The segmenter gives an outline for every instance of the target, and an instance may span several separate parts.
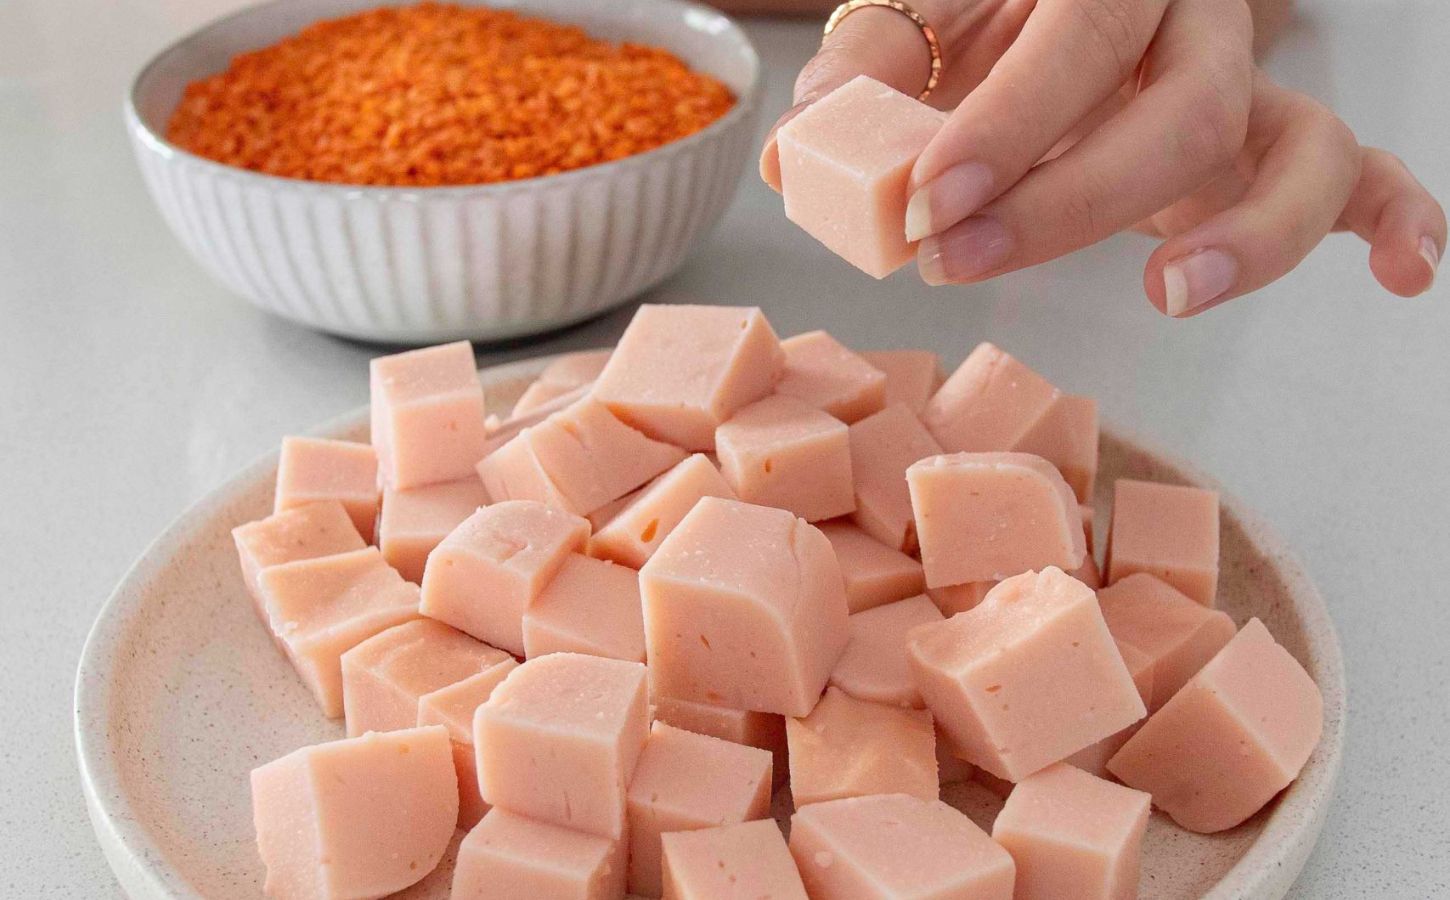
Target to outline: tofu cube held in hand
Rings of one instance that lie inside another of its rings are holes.
[[[914,163],[945,121],[945,114],[862,74],[826,95],[781,127],[777,135],[784,206],[787,217],[836,254],[876,279],[884,278],[913,258],[916,244],[906,241],[905,225],[908,179]]]

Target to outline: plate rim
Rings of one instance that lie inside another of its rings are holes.
[[[111,661],[120,649],[118,624],[142,597],[141,587],[162,567],[164,559],[218,508],[227,505],[277,462],[278,450],[273,449],[252,460],[185,508],[141,551],[99,609],[86,637],[77,666],[73,696],[73,736],[82,788],[91,825],[111,870],[127,896],[149,900],[204,900],[182,880],[169,874],[157,846],[126,804],[118,768],[106,749],[107,715],[115,682],[95,675],[112,667]],[[1322,694],[1336,702],[1326,703],[1323,732],[1315,752],[1319,757],[1318,779],[1312,784],[1296,780],[1281,797],[1251,845],[1206,895],[1204,900],[1227,900],[1232,897],[1279,898],[1293,885],[1321,834],[1342,763],[1348,694],[1340,640],[1327,606],[1295,552],[1253,508],[1195,465],[1134,432],[1104,424],[1103,432],[1148,454],[1188,480],[1218,490],[1221,504],[1259,544],[1272,550],[1292,596],[1306,598],[1299,611],[1307,630],[1321,637],[1314,643],[1322,670],[1319,683]],[[478,373],[484,384],[531,377],[563,353],[521,359],[483,368]],[[367,405],[330,418],[306,433],[329,436],[367,424]],[[1307,812],[1299,821],[1290,821],[1296,812]]]

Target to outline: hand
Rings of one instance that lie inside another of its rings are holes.
[[[1149,258],[1143,284],[1155,308],[1173,315],[1192,315],[1269,283],[1291,270],[1331,229],[1351,229],[1372,244],[1370,267],[1384,287],[1408,297],[1429,288],[1447,237],[1442,208],[1391,154],[1361,147],[1345,125],[1315,101],[1273,84],[1252,65],[1252,26],[1245,0],[924,0],[915,6],[938,30],[946,64],[933,102],[952,109],[946,125],[919,158],[912,175],[907,237],[919,241],[918,266],[928,283],[973,282],[1046,261],[1132,227],[1168,238]],[[870,8],[849,15],[799,76],[795,105],[775,127],[833,88],[863,72],[913,95],[925,82],[928,59],[925,43],[912,22],[891,10]],[[762,176],[778,189],[778,160],[772,131],[762,156]]]

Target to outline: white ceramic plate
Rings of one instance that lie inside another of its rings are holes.
[[[182,515],[145,552],[105,604],[89,636],[77,674],[75,722],[77,749],[89,812],[103,850],[125,891],[133,898],[253,898],[261,895],[263,869],[254,849],[247,774],[252,768],[303,745],[342,737],[342,724],[320,718],[314,702],[259,625],[240,580],[230,529],[271,509],[276,454],[254,463]],[[1325,701],[1324,737],[1298,781],[1250,822],[1218,836],[1191,835],[1155,813],[1147,835],[1141,897],[1280,898],[1298,875],[1321,829],[1342,753],[1345,687],[1337,636],[1318,593],[1281,541],[1236,498],[1223,494],[1221,604],[1239,623],[1257,615],[1319,682]],[[1100,486],[1122,476],[1211,485],[1191,468],[1110,429],[1104,433]],[[491,409],[507,409],[524,385],[548,360],[537,359],[482,372]],[[981,821],[989,821],[996,801],[974,785],[949,786],[945,796]],[[329,436],[363,437],[366,430],[366,410],[357,410],[318,430]],[[450,865],[445,865],[405,895],[417,898],[446,898]]]

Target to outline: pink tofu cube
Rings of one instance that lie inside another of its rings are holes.
[[[849,424],[878,411],[885,405],[886,375],[823,331],[818,330],[794,336],[780,342],[785,355],[785,368],[776,386],[776,394],[796,398]]]
[[[569,653],[555,653],[529,660],[511,673],[476,712],[474,728],[480,789],[485,802],[549,823],[617,840],[625,836],[626,786],[644,745],[649,726],[646,670],[642,664]]]
[[[1000,778],[984,769],[974,768],[971,779],[973,783],[983,788],[990,794],[1004,800],[1008,797],[1015,786],[1013,782]]]
[[[327,556],[364,549],[366,544],[342,505],[334,500],[302,506],[236,527],[231,533],[237,548],[244,582],[264,623],[266,618],[258,588],[258,577],[261,571],[269,567],[300,560]]]
[[[926,588],[921,564],[905,554],[881,543],[850,523],[837,521],[821,523],[820,529],[830,542],[840,565],[844,581],[849,612],[855,613],[920,594]]]
[[[620,418],[652,437],[694,451],[714,449],[714,430],[737,410],[771,393],[785,361],[779,340],[759,308],[645,304],[639,308],[592,390],[593,397],[608,406]]]
[[[612,351],[607,349],[563,353],[546,366],[515,403],[511,416],[516,417],[538,410],[558,398],[576,391],[593,383],[605,366]]]
[[[479,384],[471,345],[462,341],[372,359],[370,367],[371,407],[371,442],[376,451],[383,485],[403,489],[472,476],[474,465],[483,457],[487,438],[483,391]]]
[[[932,715],[925,711],[858,700],[831,686],[807,717],[786,719],[791,791],[796,808],[844,797],[897,793],[908,794],[926,799],[936,799],[939,787]]]
[[[631,492],[593,511],[585,517],[590,523],[592,529],[596,532],[607,524],[646,489],[648,485]],[[598,554],[596,558],[608,558]],[[655,481],[665,476],[661,475]],[[591,546],[594,541],[591,537]]]
[[[481,507],[488,504],[488,497],[483,484],[477,477],[471,476],[460,480],[405,490],[386,488],[383,493],[383,506],[378,529],[378,543],[385,559],[409,581],[421,583],[428,555],[456,527]]]
[[[1094,398],[1060,393],[1037,424],[1011,449],[1043,457],[1057,468],[1074,492],[1079,502],[1086,503],[1092,500],[1098,464],[1099,426],[1097,403]]]
[[[624,842],[535,820],[496,807],[488,812],[460,843],[450,896],[451,900],[620,900],[624,897],[626,868]]]
[[[613,352],[613,348],[600,348],[589,350],[567,352],[559,355],[546,365],[537,378],[541,382],[572,388],[592,384],[602,372]]]
[[[906,407],[916,416],[922,413],[930,397],[937,391],[944,379],[942,374],[938,354],[923,350],[879,350],[875,351],[862,351],[860,355],[865,361],[886,375],[885,405],[900,404]]]
[[[1068,765],[1100,778],[1109,779],[1113,777],[1107,769],[1107,763],[1137,730],[1139,725],[1135,724],[1070,755],[1063,760],[1063,764]]]
[[[289,436],[283,438],[277,474],[274,513],[317,502],[336,501],[341,503],[365,541],[372,543],[378,511],[379,497],[377,456],[371,445],[345,441]]]
[[[689,731],[765,750],[771,753],[773,761],[773,774],[776,787],[782,784],[788,776],[787,747],[784,716],[776,714],[742,710],[668,697],[655,696],[653,700],[653,715],[655,720]]]
[[[645,659],[643,617],[637,571],[623,566],[574,553],[569,555],[557,573],[523,615],[523,639],[526,657],[531,658],[557,652],[573,652],[643,663]]]
[[[250,772],[254,824],[259,852],[267,871],[264,889],[267,896],[297,900],[343,900],[347,898],[379,897],[399,891],[421,880],[437,865],[452,838],[457,817],[458,795],[447,731],[439,726],[381,733],[305,747]]]
[[[911,411],[903,406],[894,404],[850,426],[849,437],[856,510],[851,516],[858,527],[888,546],[913,553],[918,545],[910,496],[906,480],[906,470],[917,461],[941,454],[941,448]]]
[[[422,584],[421,613],[446,623],[485,642],[516,655],[524,655],[523,614],[557,572],[571,553],[583,551],[590,529],[586,520],[533,501],[505,501],[478,510],[447,536],[429,556]]]
[[[459,828],[471,829],[489,809],[479,792],[473,730],[473,721],[477,708],[487,701],[493,690],[518,664],[511,656],[475,674],[423,696],[418,701],[417,725],[441,725],[447,728],[451,742],[459,792]]]
[[[782,190],[786,216],[843,259],[875,278],[883,278],[913,258],[916,245],[905,239],[905,213],[909,175],[914,163],[945,120],[945,114],[864,75],[859,76],[812,104],[777,132]]]
[[[678,524],[701,497],[709,496],[736,499],[734,492],[714,464],[704,454],[694,454],[652,482],[621,505],[605,522],[598,526],[590,544],[590,553],[637,569],[643,566],[665,538]]]
[[[975,608],[999,582],[992,580],[965,583],[927,589],[927,595],[938,608],[944,617],[950,617],[958,613]]]
[[[791,397],[772,396],[741,409],[715,432],[722,474],[736,495],[747,502],[786,509],[812,522],[851,513],[855,509],[848,427],[830,415]]]
[[[681,832],[767,818],[771,807],[772,759],[769,752],[654,722],[628,789],[629,845],[629,893],[650,897],[660,896],[662,890],[661,867],[661,836],[667,832]]]
[[[1196,488],[1122,479],[1114,484],[1114,498],[1107,550],[1107,579],[1110,584],[1137,572],[1153,574],[1204,606],[1215,605],[1219,563],[1219,506],[1217,492]]]
[[[1100,778],[1112,778],[1106,767],[1107,763],[1135,732],[1142,723],[1137,722],[1066,757],[1064,762]],[[1143,702],[1149,709],[1153,708],[1154,671],[1151,658],[1132,646],[1115,639],[1116,645]]]
[[[1028,571],[1054,566],[1070,572],[1082,565],[1087,550],[1076,499],[1055,468],[1039,457],[1016,453],[959,453],[927,458],[910,466],[907,475],[927,585],[933,587],[1002,579]]]
[[[976,452],[1011,451],[1029,435],[1057,401],[1059,392],[1049,381],[991,343],[979,344],[928,402],[921,419],[941,446],[949,452]]]
[[[561,386],[538,379],[530,383],[516,402],[510,416],[523,416],[536,411],[561,397],[575,392],[579,386]]]
[[[847,607],[839,566],[827,539],[814,527],[783,510],[709,497],[700,500],[640,572],[648,655],[656,693],[702,703],[799,716],[811,711],[847,641]]]
[[[1015,786],[993,825],[992,838],[1012,855],[1017,868],[1014,900],[1056,900],[1067,897],[1084,900],[1135,900],[1138,896],[1142,843],[1150,812],[1150,795],[1112,783],[1061,763],[1026,778]]]
[[[604,405],[585,398],[523,432],[507,444],[480,460],[476,469],[493,500],[536,500],[583,516],[632,491],[684,459],[686,453],[675,446],[655,441],[620,421]]]
[[[490,415],[486,421],[488,438],[485,444],[483,456],[487,456],[506,444],[525,429],[537,425],[556,413],[568,408],[586,397],[590,390],[590,386],[580,386],[536,404],[532,409],[512,414],[506,419],[502,420]]]
[[[971,780],[976,768],[959,756],[958,749],[950,737],[938,727],[935,729],[938,782],[943,785],[967,782]]]
[[[419,701],[425,695],[472,676],[512,657],[432,619],[416,619],[378,633],[345,652],[341,658],[345,722],[349,738],[370,731],[388,731],[415,727],[418,723]]]
[[[1154,694],[1148,705],[1150,713],[1160,708],[1234,637],[1236,629],[1228,614],[1201,605],[1159,579],[1145,573],[1138,573],[1127,577],[1100,591],[1098,597],[1103,616],[1116,641],[1130,646],[1147,657],[1152,671]]]
[[[943,728],[959,744],[968,762],[1014,782],[1134,723],[1147,711],[1105,624],[1092,591],[1059,570],[1051,569],[1005,579],[975,608],[938,623],[919,626],[908,637],[908,652],[918,689]]]
[[[1108,769],[1125,784],[1152,793],[1153,803],[1188,830],[1207,834],[1234,827],[1254,814],[1297,777],[1319,740],[1323,722],[1322,694],[1298,661],[1276,642],[1258,619],[1253,619],[1165,705],[1149,718],[1108,763]]]
[[[258,578],[259,595],[272,633],[318,702],[325,716],[334,718],[344,714],[341,657],[345,652],[378,633],[419,616],[419,595],[417,586],[403,580],[383,559],[375,547],[341,554],[301,560],[263,569]]]
[[[918,625],[942,621],[943,615],[927,596],[920,595],[851,614],[848,621],[849,638],[846,648],[831,674],[830,684],[860,700],[912,708],[924,708],[924,702],[913,680],[906,654],[906,634]]]
[[[1015,867],[1011,856],[962,813],[938,800],[890,794],[839,800],[802,807],[792,818],[789,845],[811,900],[886,900],[968,898],[972,900],[1012,900]]]
[[[807,900],[805,889],[780,829],[773,820],[758,820],[713,828],[664,834],[662,841],[664,900]]]
[[[1114,637],[1114,641],[1140,697],[1146,706],[1151,706],[1155,696],[1155,668],[1153,658],[1136,647]],[[1112,629],[1109,624],[1110,634]]]

